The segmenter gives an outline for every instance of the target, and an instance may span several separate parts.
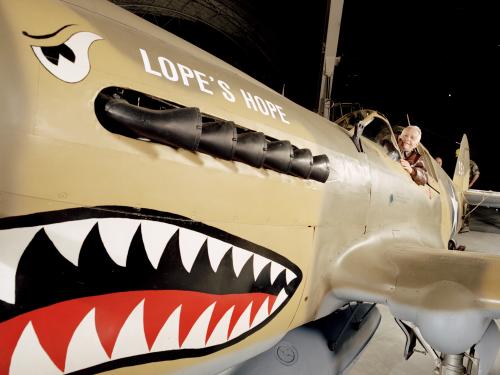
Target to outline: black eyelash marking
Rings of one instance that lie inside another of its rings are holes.
[[[74,26],[74,24],[70,24],[66,25],[61,27],[61,28],[54,32],[50,34],[40,35],[32,35],[25,31],[22,31],[22,34],[28,37],[35,39],[46,39],[52,37],[56,35],[61,31],[66,28],[72,26]]]

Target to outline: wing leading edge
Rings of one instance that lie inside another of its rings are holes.
[[[479,342],[492,320],[500,317],[500,257],[486,254],[454,251],[421,247],[404,247],[375,250],[369,247],[361,247],[354,251],[348,252],[336,265],[334,282],[338,287],[333,291],[338,298],[349,300],[361,300],[387,304],[396,318],[413,322],[419,328],[425,338],[433,348],[445,353],[461,353],[466,351],[473,345]]]
[[[500,192],[482,190],[470,189],[464,192],[465,198],[467,203],[471,205],[491,207],[496,208],[500,208]]]

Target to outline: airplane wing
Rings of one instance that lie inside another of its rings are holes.
[[[467,203],[471,205],[491,207],[496,208],[500,208],[500,192],[471,189],[470,189],[464,192],[465,198]]]
[[[335,290],[335,295],[340,299],[369,301],[388,305],[394,316],[402,320],[408,320],[418,326],[423,336],[433,348],[446,353],[461,353],[479,341],[492,319],[500,318],[500,257],[486,254],[454,251],[421,247],[402,246],[395,248],[387,248],[379,247],[375,252],[372,246],[362,246],[346,254],[335,266],[335,283],[341,286]]]

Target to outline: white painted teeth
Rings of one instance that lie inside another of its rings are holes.
[[[203,244],[207,238],[206,236],[194,231],[183,228],[180,228],[179,237],[179,244],[182,263],[187,271],[190,272],[197,256]]]
[[[288,297],[288,296],[284,289],[281,289],[281,290],[276,298],[276,299],[273,305],[271,312],[272,313],[278,309]]]
[[[147,220],[141,220],[141,230],[143,241],[148,258],[155,269],[157,268],[162,255],[169,241],[178,229],[179,227],[165,223]]]
[[[153,352],[173,350],[179,349],[179,334],[180,318],[181,310],[182,306],[178,306],[171,314],[159,332],[152,347],[151,351]]]
[[[41,345],[31,322],[29,321],[19,339],[11,359],[9,375],[22,375],[31,374],[36,368],[36,373],[47,375],[58,375],[62,373],[52,361]]]
[[[94,308],[87,312],[76,328],[67,347],[66,357],[63,369],[59,369],[54,363],[46,350],[42,347],[36,331],[36,327],[29,321],[20,336],[13,353],[11,360],[9,375],[19,375],[32,374],[35,368],[37,374],[59,375],[86,369],[112,360],[154,352],[188,349],[199,349],[222,344],[237,338],[263,322],[270,316],[270,299],[268,296],[259,308],[252,322],[250,321],[253,302],[249,302],[230,331],[230,323],[233,316],[238,309],[234,306],[229,307],[219,319],[209,336],[208,329],[218,302],[213,302],[200,314],[182,343],[179,347],[179,331],[183,317],[182,305],[178,306],[170,315],[158,333],[149,351],[145,334],[144,310],[145,300],[141,301],[131,312],[120,330],[112,351],[111,358],[107,355],[102,345],[97,332],[95,318],[99,312]],[[286,300],[287,296],[283,289],[275,300],[271,314]]]
[[[238,277],[243,267],[252,255],[252,253],[246,250],[242,249],[238,247],[233,247],[232,250],[233,265],[235,274]]]
[[[254,280],[256,281],[264,268],[270,266],[270,283],[273,284],[278,276],[285,270],[287,284],[297,277],[295,273],[278,263],[260,255],[198,232],[171,224],[148,220],[138,220],[126,218],[93,218],[63,222],[38,226],[0,230],[0,295],[0,299],[9,303],[15,303],[15,276],[20,258],[37,232],[43,228],[48,237],[63,256],[74,265],[78,266],[79,256],[84,242],[96,224],[103,244],[111,259],[118,265],[125,267],[130,246],[133,238],[139,228],[141,233],[145,250],[150,263],[156,270],[169,241],[178,232],[181,261],[186,271],[191,272],[197,257],[202,247],[206,244],[211,268],[216,273],[223,258],[231,251],[234,273],[238,278],[245,264],[251,260]]]
[[[189,333],[182,344],[182,349],[189,348],[204,348],[206,345],[205,341],[208,328],[213,311],[216,303],[214,302],[201,314],[195,323],[192,327]]]
[[[90,231],[97,221],[96,219],[88,219],[84,220],[72,221],[46,225],[44,229],[47,235],[63,256],[76,266],[78,265],[78,257],[83,243]]]
[[[29,227],[13,229],[0,230],[0,299],[12,304],[15,303],[15,280],[18,263],[24,251],[41,227],[39,225],[34,227]]]
[[[232,306],[222,317],[217,324],[208,339],[207,343],[207,347],[222,344],[227,341],[227,335],[229,330],[230,322],[232,315],[234,311],[234,306]]]
[[[56,375],[83,370],[113,360],[155,352],[189,349],[199,349],[224,344],[245,334],[268,319],[289,297],[283,287],[277,297],[268,296],[260,306],[253,306],[261,297],[245,305],[227,304],[232,299],[214,301],[199,315],[182,342],[179,331],[194,317],[184,316],[181,302],[162,325],[150,349],[146,338],[144,308],[147,301],[143,300],[134,308],[121,328],[110,355],[103,348],[96,326],[96,309],[92,309],[84,316],[74,332],[68,345],[65,360],[56,366],[41,344],[37,334],[37,322],[27,324],[19,338],[11,358],[9,375],[29,374],[35,371],[41,374]],[[183,267],[189,272],[196,268],[195,262],[202,248],[206,246],[209,263],[214,272],[218,271],[222,262],[231,259],[234,273],[239,278],[243,268],[253,276],[254,282],[264,275],[269,275],[269,282],[272,286],[278,278],[286,278],[287,284],[298,278],[296,274],[282,265],[263,256],[193,230],[162,222],[124,218],[92,218],[35,226],[0,230],[0,300],[15,304],[15,278],[20,259],[37,233],[43,231],[65,259],[77,267],[82,247],[91,232],[96,226],[102,242],[109,256],[117,265],[125,267],[133,238],[136,233],[141,235],[147,256],[152,266],[157,269],[169,242],[178,233],[180,257]],[[252,320],[252,310],[255,314]]]
[[[68,346],[65,365],[65,372],[72,372],[87,368],[105,362],[110,361],[102,345],[98,336],[95,321],[95,309],[92,309],[79,324],[74,333]]]
[[[114,262],[120,266],[125,267],[129,248],[133,237],[141,221],[131,219],[121,218],[107,218],[99,220],[99,232],[103,243],[109,255]]]
[[[250,320],[251,308],[253,303],[251,302],[246,308],[239,318],[230,335],[229,340],[235,339],[237,337],[246,332],[250,329]]]
[[[283,270],[285,270],[285,267],[273,261],[271,264],[271,273],[270,271],[271,284],[273,284],[276,279]]]
[[[291,271],[287,269],[286,270],[286,280],[287,284],[288,284],[297,277],[297,275]]]
[[[231,247],[231,245],[217,239],[210,237],[209,236],[207,242],[208,252],[209,258],[212,269],[216,272],[219,266],[222,259],[227,252]]]
[[[148,353],[149,351],[146,339],[143,325],[144,321],[144,299],[136,306],[127,319],[121,329],[118,336],[112,352],[112,359],[116,359],[121,358]]]
[[[254,280],[256,281],[260,273],[264,267],[268,264],[269,264],[270,260],[259,255],[255,254],[254,254],[253,258],[253,262]]]
[[[252,328],[258,325],[264,321],[268,317],[269,305],[269,297],[266,297],[265,301],[262,304],[254,318],[251,327]]]

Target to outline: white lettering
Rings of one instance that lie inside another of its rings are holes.
[[[282,111],[282,107],[278,106],[277,104],[276,107],[282,121],[283,122],[287,124],[290,124],[290,122],[285,119],[286,114]]]
[[[278,113],[280,119],[283,123],[290,124],[290,122],[286,119],[286,115],[283,111],[282,107],[277,105],[256,95],[252,95],[251,93],[241,89],[239,89],[248,108],[261,113],[266,116],[270,115],[274,118],[276,118],[275,113]]]
[[[209,85],[209,82],[203,78],[207,77],[206,76],[205,74],[196,70],[194,70],[194,73],[196,77],[200,90],[211,95],[213,95],[213,91],[210,90],[206,88],[206,85]]]
[[[218,80],[217,82],[219,86],[223,91],[223,93],[222,93],[225,99],[229,101],[234,103],[236,99],[234,95],[230,90],[230,86],[225,82],[221,80]]]
[[[269,111],[263,99],[258,96],[254,96],[256,104],[259,109],[259,111],[263,114],[267,116],[269,116]]]
[[[141,49],[139,49],[143,62],[145,71],[150,74],[156,75],[161,77],[161,73],[156,71],[152,70],[147,53],[145,50]]]
[[[248,108],[253,110],[258,111],[253,96],[249,93],[245,91],[242,89],[240,89],[240,91],[243,97]]]
[[[183,82],[185,86],[189,86],[189,83],[188,78],[194,78],[194,74],[192,70],[190,68],[179,63],[177,63],[177,64],[179,68],[181,77]]]
[[[195,80],[200,91],[210,95],[215,95],[210,84],[216,81],[218,86],[222,91],[222,95],[225,100],[232,103],[236,102],[236,96],[231,91],[229,84],[222,80],[215,80],[213,76],[208,76],[204,73],[179,63],[175,63],[165,57],[159,56],[157,58],[160,71],[156,70],[152,68],[148,54],[145,50],[140,48],[140,52],[146,73],[165,78],[170,81],[177,82],[181,80],[184,85],[190,87],[190,80]],[[241,94],[248,109],[254,110],[266,116],[270,116],[274,119],[279,119],[286,124],[290,124],[282,107],[240,88]]]
[[[168,80],[172,81],[177,82],[179,78],[174,64],[168,59],[164,57],[158,57],[158,59],[162,73]],[[168,65],[169,69],[167,68],[166,64]]]
[[[272,103],[270,101],[266,100],[267,107],[269,108],[269,111],[273,119],[277,118],[276,117],[275,114],[277,111],[277,110],[276,106]]]

